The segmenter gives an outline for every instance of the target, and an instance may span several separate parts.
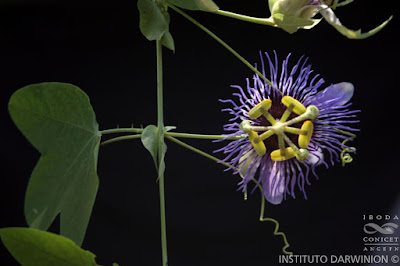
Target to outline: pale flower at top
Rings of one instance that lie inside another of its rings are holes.
[[[326,0],[269,0],[269,7],[271,14],[270,20],[275,24],[274,26],[281,28],[291,34],[295,32],[299,29],[310,29],[319,23],[322,19],[317,19],[313,18],[319,13],[322,17],[338,31],[345,36],[351,39],[363,39],[375,34],[383,28],[393,18],[391,17],[376,28],[365,33],[361,33],[361,30],[354,31],[349,29],[342,24],[333,11],[330,4],[336,6],[338,1]],[[353,1],[343,1],[348,3]]]

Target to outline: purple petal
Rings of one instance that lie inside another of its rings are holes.
[[[317,107],[322,106],[327,107],[342,106],[346,104],[352,97],[354,92],[354,88],[353,84],[346,82],[342,82],[340,83],[331,85],[324,90],[318,93],[314,96],[309,98],[311,100],[306,105],[316,105]]]
[[[266,199],[271,203],[276,205],[281,203],[283,199],[283,195],[285,190],[284,180],[285,178],[285,174],[279,166],[280,163],[274,162],[272,168],[270,163],[264,163],[261,169],[260,176],[263,182],[262,187],[263,185],[263,192]]]
[[[310,151],[309,156],[309,157],[306,161],[307,164],[317,166],[321,164],[324,160],[324,156],[321,148],[318,148],[318,150],[312,151]]]

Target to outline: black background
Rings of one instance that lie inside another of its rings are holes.
[[[305,201],[298,190],[296,200],[290,198],[277,206],[267,205],[266,215],[278,220],[295,254],[363,254],[363,214],[400,214],[393,209],[399,196],[398,153],[398,69],[398,20],[396,16],[383,31],[366,40],[348,40],[324,21],[311,30],[300,30],[292,36],[277,28],[252,24],[201,12],[188,12],[227,42],[251,63],[259,63],[259,51],[277,51],[280,61],[292,52],[292,66],[300,56],[306,55],[314,70],[326,80],[325,85],[346,81],[355,84],[354,108],[360,109],[361,131],[356,140],[357,154],[353,163],[343,168],[339,163],[327,170],[323,166],[318,170],[319,180],[312,179],[312,185],[306,188],[309,199]],[[89,95],[101,129],[156,124],[156,92],[155,43],[147,41],[139,31],[138,11],[135,6],[116,3],[85,5],[72,2],[64,3],[11,1],[0,4],[0,44],[1,140],[0,227],[26,226],[23,215],[24,194],[30,174],[40,155],[14,126],[7,112],[7,102],[13,92],[28,84],[50,81],[68,82],[77,85]],[[257,191],[245,202],[241,193],[236,191],[239,178],[219,165],[168,141],[166,180],[168,251],[170,265],[277,265],[283,242],[280,236],[273,236],[274,224],[258,222],[260,197]],[[108,265],[115,261],[122,265],[161,265],[158,189],[153,161],[138,139],[104,146],[100,149],[98,171],[100,186],[83,247],[95,253],[99,264]],[[171,32],[175,40],[176,53],[164,49],[164,108],[165,124],[176,126],[178,132],[222,134],[222,125],[231,117],[219,110],[225,107],[218,99],[232,97],[231,83],[246,86],[245,79],[253,74],[250,70],[201,30],[171,10]],[[378,6],[375,1],[357,1],[336,11],[342,22],[350,28],[369,30],[387,19],[394,11],[388,0]],[[215,1],[222,9],[260,17],[269,16],[267,1],[221,1]],[[185,140],[191,144],[210,153],[223,145],[205,140]],[[0,265],[16,265],[2,244],[0,250]],[[51,230],[57,231],[57,224]]]

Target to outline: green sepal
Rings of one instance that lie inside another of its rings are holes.
[[[30,228],[11,227],[0,229],[0,235],[2,242],[15,259],[23,266],[74,266],[78,265],[91,266],[97,266],[94,254],[81,248],[68,238],[52,233]]]
[[[276,2],[280,1],[282,0],[269,0],[268,3],[270,12],[272,15],[273,9],[273,8]]]
[[[247,160],[244,165],[242,165],[238,168],[241,168],[239,172],[240,176],[243,178],[247,175],[254,176],[255,172],[258,168],[259,167],[254,167],[251,169],[250,168],[251,165],[256,158],[257,154],[253,153],[252,155],[249,155],[253,152],[248,152],[239,159],[239,164],[240,164],[245,160]],[[248,172],[251,170],[251,172],[251,173]]]
[[[322,19],[306,19],[294,16],[286,16],[280,13],[274,13],[272,17],[275,22],[278,26],[279,27],[291,34],[295,33],[299,28],[309,29],[313,27],[318,24],[321,20]]]

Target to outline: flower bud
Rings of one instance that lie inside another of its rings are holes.
[[[319,6],[320,4],[318,0],[311,1],[309,0],[269,0],[269,6],[271,14],[271,17],[277,25],[277,26],[290,33],[296,32],[299,28],[308,29],[312,28],[319,23],[321,19],[311,19],[316,15],[319,10]]]

